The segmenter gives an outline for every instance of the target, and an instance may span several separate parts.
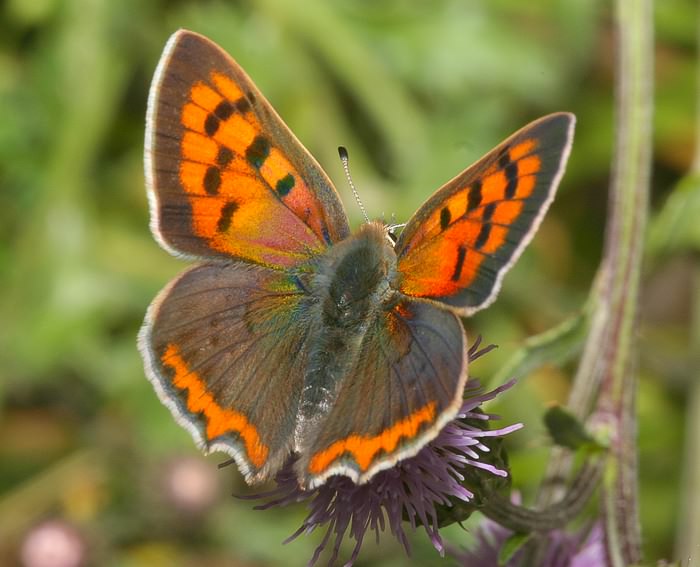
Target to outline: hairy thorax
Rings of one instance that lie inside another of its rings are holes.
[[[394,299],[396,283],[396,255],[386,235],[386,228],[380,222],[363,225],[359,232],[331,249],[323,258],[323,263],[314,282],[312,291],[321,303],[323,324],[328,330],[337,329],[353,334],[361,331],[372,317]]]

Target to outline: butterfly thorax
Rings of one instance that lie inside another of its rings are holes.
[[[312,331],[314,336],[305,379],[300,426],[304,430],[307,420],[319,420],[331,407],[338,385],[360,356],[363,339],[370,328],[382,314],[394,306],[400,295],[398,291],[398,273],[396,267],[396,255],[386,235],[386,226],[380,222],[371,222],[362,226],[356,234],[333,246],[322,256],[318,258],[318,265],[310,283],[309,291],[314,305]]]
[[[394,299],[397,285],[396,256],[386,237],[386,228],[381,222],[364,224],[357,233],[330,249],[323,258],[319,273],[313,283],[313,293],[319,298],[322,308],[322,320],[325,327],[338,329],[352,333],[365,329],[372,314]]]

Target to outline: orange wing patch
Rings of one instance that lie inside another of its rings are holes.
[[[539,144],[536,139],[527,139],[503,151],[480,172],[465,179],[463,186],[449,187],[449,194],[439,200],[402,249],[398,265],[404,276],[400,291],[415,297],[438,297],[451,296],[474,282],[486,257],[497,253],[508,240],[510,231],[523,212],[527,201],[532,195],[542,163],[540,157],[535,154]]]
[[[367,471],[375,459],[376,455],[380,452],[390,453],[394,451],[400,440],[405,438],[410,439],[416,436],[424,424],[432,423],[435,419],[435,402],[431,402],[425,406],[376,436],[369,437],[367,436],[353,435],[335,442],[327,448],[313,455],[309,464],[309,473],[316,475],[323,474],[340,456],[350,453],[362,471]]]
[[[174,372],[173,383],[176,388],[187,391],[187,408],[191,413],[204,415],[206,422],[206,441],[212,441],[218,437],[232,433],[238,434],[243,442],[246,454],[251,463],[259,469],[264,465],[268,457],[269,449],[261,440],[256,427],[252,425],[244,415],[234,410],[223,408],[217,404],[212,395],[207,391],[206,386],[197,373],[191,370],[188,365],[183,359],[177,346],[169,343],[160,361]]]
[[[280,149],[274,146],[272,137],[264,131],[248,97],[235,82],[222,73],[212,71],[208,83],[198,82],[191,87],[187,102],[183,105],[180,120],[185,130],[180,147],[181,153],[179,180],[187,195],[192,209],[192,229],[196,236],[203,238],[217,251],[272,266],[290,266],[322,251],[331,241],[321,203]]]

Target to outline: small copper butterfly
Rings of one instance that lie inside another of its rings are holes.
[[[492,303],[503,278],[533,236],[553,198],[570,151],[575,120],[573,114],[555,113],[529,124],[443,186],[418,209],[394,243],[384,222],[368,222],[353,233],[334,185],[239,66],[222,49],[201,35],[181,29],[169,39],[155,73],[149,97],[145,145],[145,169],[153,234],[161,246],[174,255],[200,261],[167,285],[150,305],[138,340],[146,372],[161,400],[204,450],[228,452],[250,484],[271,478],[293,454],[300,486],[316,488],[332,475],[345,475],[360,484],[401,460],[417,454],[459,410],[467,377],[467,339],[460,319]]]

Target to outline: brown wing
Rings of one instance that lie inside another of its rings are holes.
[[[165,288],[151,305],[139,337],[139,348],[144,359],[147,373],[159,396],[180,424],[190,432],[200,447],[207,451],[223,451],[233,456],[247,481],[256,482],[265,479],[278,470],[291,450],[306,361],[306,335],[309,328],[299,321],[302,296],[294,282],[278,271],[241,263],[211,263],[190,269]]]
[[[413,455],[438,434],[441,428],[456,415],[460,407],[467,375],[466,337],[459,318],[447,310],[422,301],[406,300],[376,319],[365,336],[355,365],[343,380],[330,412],[319,424],[316,431],[304,436],[310,445],[301,449],[297,469],[301,485],[312,487],[320,485],[332,474],[347,475],[360,484],[400,460]]]

